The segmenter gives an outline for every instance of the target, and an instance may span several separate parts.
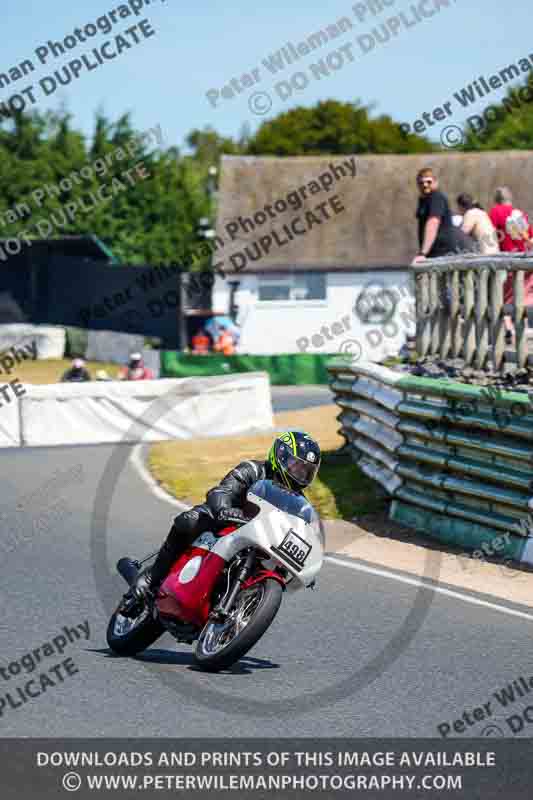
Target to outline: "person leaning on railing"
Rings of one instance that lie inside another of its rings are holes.
[[[422,262],[427,258],[435,258],[461,252],[471,251],[475,249],[475,242],[453,224],[452,216],[446,195],[438,189],[439,183],[431,168],[423,168],[417,175],[417,184],[420,194],[416,214],[418,225],[419,250],[412,262],[413,265]]]
[[[453,222],[452,216],[446,195],[438,190],[438,181],[430,168],[423,168],[417,175],[417,184],[420,195],[416,215],[418,222],[418,236],[420,248],[411,265],[422,263],[427,259],[442,257],[475,250],[475,240],[461,231]],[[449,309],[451,300],[450,290],[440,281],[439,286],[439,302],[444,309]]]

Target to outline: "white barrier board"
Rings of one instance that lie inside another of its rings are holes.
[[[38,359],[60,359],[64,357],[66,338],[65,328],[53,326],[34,325],[21,323],[0,325],[0,353],[8,350],[13,347],[23,349],[27,346],[31,348],[35,342]]]
[[[83,384],[57,384],[46,386],[27,386],[27,393],[19,401],[21,405],[20,440],[23,445],[40,446],[169,440],[242,434],[272,429],[273,423],[269,378],[266,373],[249,373],[245,375],[216,377],[124,382],[94,382]]]
[[[0,408],[0,448],[19,446],[20,442],[19,407],[20,400],[13,398],[9,403],[1,399],[2,405]],[[12,397],[11,393],[9,396]]]

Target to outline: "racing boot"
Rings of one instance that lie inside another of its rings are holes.
[[[151,607],[158,590],[154,587],[149,569],[142,571],[138,576],[135,582],[124,596],[122,601],[121,612],[123,616],[130,618],[135,618],[140,615],[148,603]]]
[[[153,602],[158,592],[159,588],[165,579],[173,564],[180,555],[180,550],[184,551],[187,545],[186,541],[182,541],[181,537],[173,536],[171,532],[162,546],[152,566],[140,573],[132,589],[133,595],[141,602]]]
[[[152,601],[156,595],[158,587],[155,586],[150,569],[146,569],[140,573],[135,583],[132,588],[132,592],[136,599],[144,604],[147,601]]]

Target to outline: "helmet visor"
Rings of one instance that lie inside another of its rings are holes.
[[[285,468],[290,477],[297,483],[302,486],[308,486],[313,480],[318,470],[319,465],[299,458],[289,453],[287,456]]]

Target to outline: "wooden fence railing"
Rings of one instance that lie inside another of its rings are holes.
[[[462,358],[467,366],[485,370],[489,365],[496,370],[504,369],[506,350],[504,316],[509,311],[515,331],[516,364],[520,368],[528,364],[528,323],[524,287],[526,275],[533,272],[533,259],[531,255],[517,255],[501,254],[494,256],[457,256],[428,260],[412,267],[415,279],[416,314],[417,324],[416,344],[419,357]],[[504,284],[509,273],[513,276],[514,298],[511,306],[504,306]]]

